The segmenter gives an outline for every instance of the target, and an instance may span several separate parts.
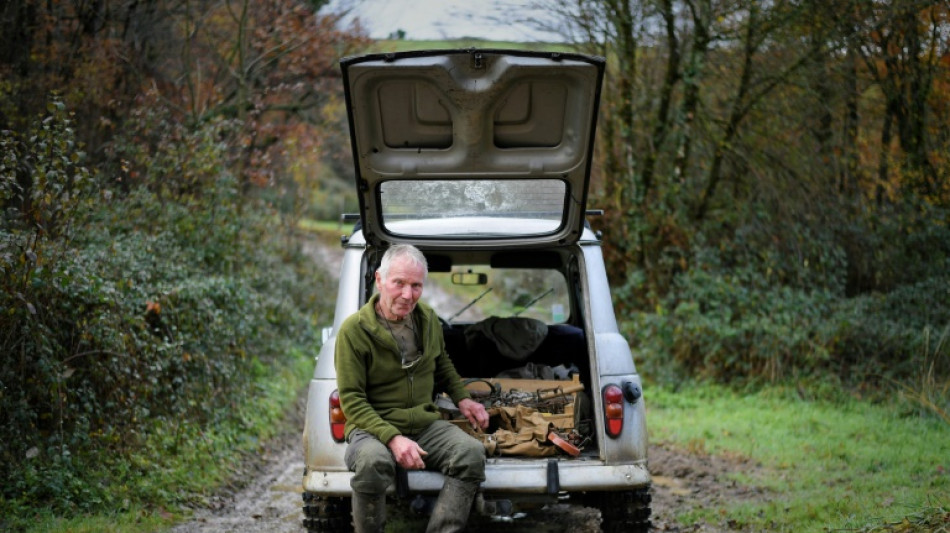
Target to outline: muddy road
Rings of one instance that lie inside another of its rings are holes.
[[[303,533],[301,483],[304,469],[301,442],[305,405],[304,390],[298,400],[287,414],[278,437],[262,446],[259,455],[247,457],[234,476],[233,484],[211,498],[206,506],[195,509],[193,519],[170,529],[171,533]],[[725,503],[743,500],[762,500],[769,496],[761,490],[738,486],[727,478],[734,471],[751,473],[762,467],[740,458],[725,458],[693,453],[661,443],[651,443],[648,454],[651,473],[653,477],[653,530],[659,532],[700,532],[709,533],[743,531],[742,525],[724,520],[720,523],[679,523],[674,516],[690,510],[723,508]],[[542,531],[599,532],[600,515],[598,510],[576,506],[559,506],[545,511],[544,516],[529,516],[512,523],[475,526],[472,531],[538,532]],[[305,250],[314,260],[326,265],[329,272],[336,276],[340,267],[339,248],[314,245]],[[420,530],[424,530],[424,522],[418,522]]]

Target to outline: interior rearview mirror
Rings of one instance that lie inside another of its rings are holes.
[[[487,274],[483,273],[463,272],[456,272],[451,274],[451,282],[456,285],[484,285],[488,283]]]

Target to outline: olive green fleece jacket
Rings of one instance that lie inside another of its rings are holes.
[[[444,390],[456,403],[469,396],[446,351],[440,323],[434,309],[418,302],[413,312],[415,321],[421,328],[423,355],[410,369],[403,369],[398,346],[390,331],[379,321],[375,312],[375,305],[379,298],[378,293],[356,313],[350,316],[343,322],[337,335],[335,350],[335,364],[339,394],[343,411],[346,417],[345,432],[347,438],[356,427],[368,432],[385,444],[396,435],[416,435],[441,416],[434,400],[434,392]]]

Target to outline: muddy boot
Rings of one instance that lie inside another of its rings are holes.
[[[374,494],[362,493],[354,491],[352,494],[352,510],[353,524],[355,533],[383,533],[386,519],[386,499],[385,494],[378,495]]]
[[[428,524],[426,533],[447,533],[464,531],[475,494],[479,484],[475,482],[466,482],[446,476],[444,485],[437,500]]]

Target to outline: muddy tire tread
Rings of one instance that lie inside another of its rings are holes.
[[[351,518],[351,504],[349,498],[339,497],[321,497],[309,492],[303,492],[303,510],[304,516],[303,525],[308,533],[331,533],[352,531]]]
[[[590,504],[600,509],[602,519],[601,528],[604,533],[647,533],[651,527],[650,521],[652,497],[648,488],[639,490],[588,494]]]

